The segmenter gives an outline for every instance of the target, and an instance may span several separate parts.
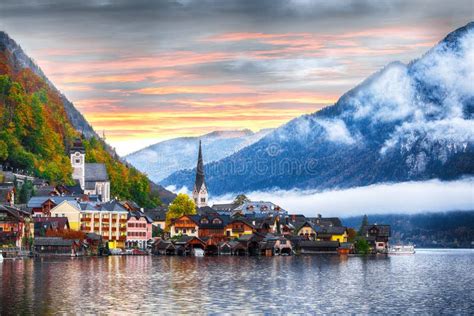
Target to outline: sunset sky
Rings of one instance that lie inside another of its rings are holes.
[[[7,31],[39,65],[54,84],[73,102],[98,132],[105,131],[107,139],[122,155],[160,140],[183,136],[194,136],[217,130],[249,128],[253,130],[277,126],[301,114],[313,112],[336,101],[340,95],[388,63],[397,60],[407,62],[421,55],[448,33],[473,19],[473,1],[315,1],[303,0],[195,1],[191,0],[171,1],[37,1],[1,0],[0,5],[0,30]]]

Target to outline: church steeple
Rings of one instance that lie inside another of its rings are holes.
[[[197,207],[207,206],[208,199],[208,195],[207,188],[205,182],[204,165],[202,155],[202,150],[201,141],[199,141],[198,161],[196,171],[196,177],[193,192],[193,198]]]

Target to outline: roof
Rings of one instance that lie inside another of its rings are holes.
[[[40,208],[45,201],[50,200],[57,205],[66,200],[73,201],[74,201],[78,198],[75,196],[52,196],[54,197],[48,196],[34,196],[36,197],[31,197],[27,204],[28,209],[29,208]]]
[[[18,220],[22,220],[25,215],[29,215],[25,212],[17,208],[7,205],[0,205],[0,213],[7,213],[9,214]]]
[[[52,195],[56,195],[58,194],[55,187],[53,186],[43,186],[39,188],[35,191],[35,196],[51,196],[51,193],[55,193]]]
[[[196,171],[196,177],[194,187],[195,190],[200,191],[203,185],[205,185],[204,165],[202,155],[201,141],[199,141],[199,146],[198,159]]]
[[[138,221],[141,218],[145,218],[145,219],[149,224],[153,222],[153,220],[143,212],[139,211],[129,211],[127,217],[129,220],[131,217],[135,217]]]
[[[239,205],[232,203],[226,203],[224,204],[213,204],[212,208],[217,211],[231,211]]]
[[[240,212],[244,214],[254,213],[255,214],[265,214],[270,213],[287,214],[287,211],[283,209],[279,206],[271,202],[263,201],[248,201],[240,205],[235,208],[234,208],[233,212],[236,213]]]
[[[86,190],[87,188],[87,182],[104,182],[109,181],[109,179],[105,164],[101,163],[86,163],[85,166],[85,174]]]
[[[168,209],[164,207],[162,208],[151,209],[144,212],[149,217],[154,221],[165,221],[166,219],[166,214],[168,210]]]
[[[205,206],[197,208],[197,213],[201,215],[218,214],[218,211],[211,207],[208,206]]]
[[[33,217],[33,222],[36,224],[48,224],[54,229],[61,229],[65,227],[69,227],[68,217]]]
[[[215,214],[211,215],[204,215],[199,217],[199,224],[198,224],[200,229],[215,229],[224,228],[231,220],[230,216],[228,215],[220,215]],[[213,223],[214,219],[216,219],[216,218],[220,219],[222,223],[218,224]],[[207,219],[209,223],[202,223],[203,219]]]
[[[74,240],[62,239],[64,238],[58,237],[35,237],[34,241],[34,245],[37,246],[71,246],[74,242]]]
[[[390,237],[391,233],[391,229],[390,225],[382,224],[371,224],[373,225],[364,226],[362,230],[363,234],[363,235],[367,235],[369,230],[372,228],[376,228],[377,229],[377,233],[376,236],[379,237]]]
[[[101,204],[100,205],[101,209],[106,211],[117,212],[128,212],[126,208],[124,208],[120,202],[116,200],[112,200],[105,203]]]

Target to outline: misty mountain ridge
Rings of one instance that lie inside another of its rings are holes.
[[[217,161],[227,157],[243,148],[256,142],[273,130],[271,129],[263,129],[257,132],[253,132],[247,128],[242,130],[216,131],[197,137],[180,137],[160,142],[125,156],[124,159],[141,171],[145,173],[154,181],[159,181],[171,174],[179,170],[192,168],[196,166],[199,139],[201,140],[205,156],[207,162]]]
[[[299,117],[270,133],[259,141],[220,161],[209,163],[205,166],[207,184],[211,193],[219,195],[231,192],[245,192],[274,189],[328,189],[370,185],[376,183],[426,180],[436,178],[448,180],[474,174],[474,86],[474,22],[465,26],[453,32],[423,56],[407,65],[399,62],[391,63],[342,96],[335,104],[312,114]],[[162,181],[162,185],[192,186],[194,170],[184,170],[174,173]]]

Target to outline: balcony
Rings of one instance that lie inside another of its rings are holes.
[[[87,222],[91,221],[91,218],[87,217],[82,217],[81,220],[81,222]]]

